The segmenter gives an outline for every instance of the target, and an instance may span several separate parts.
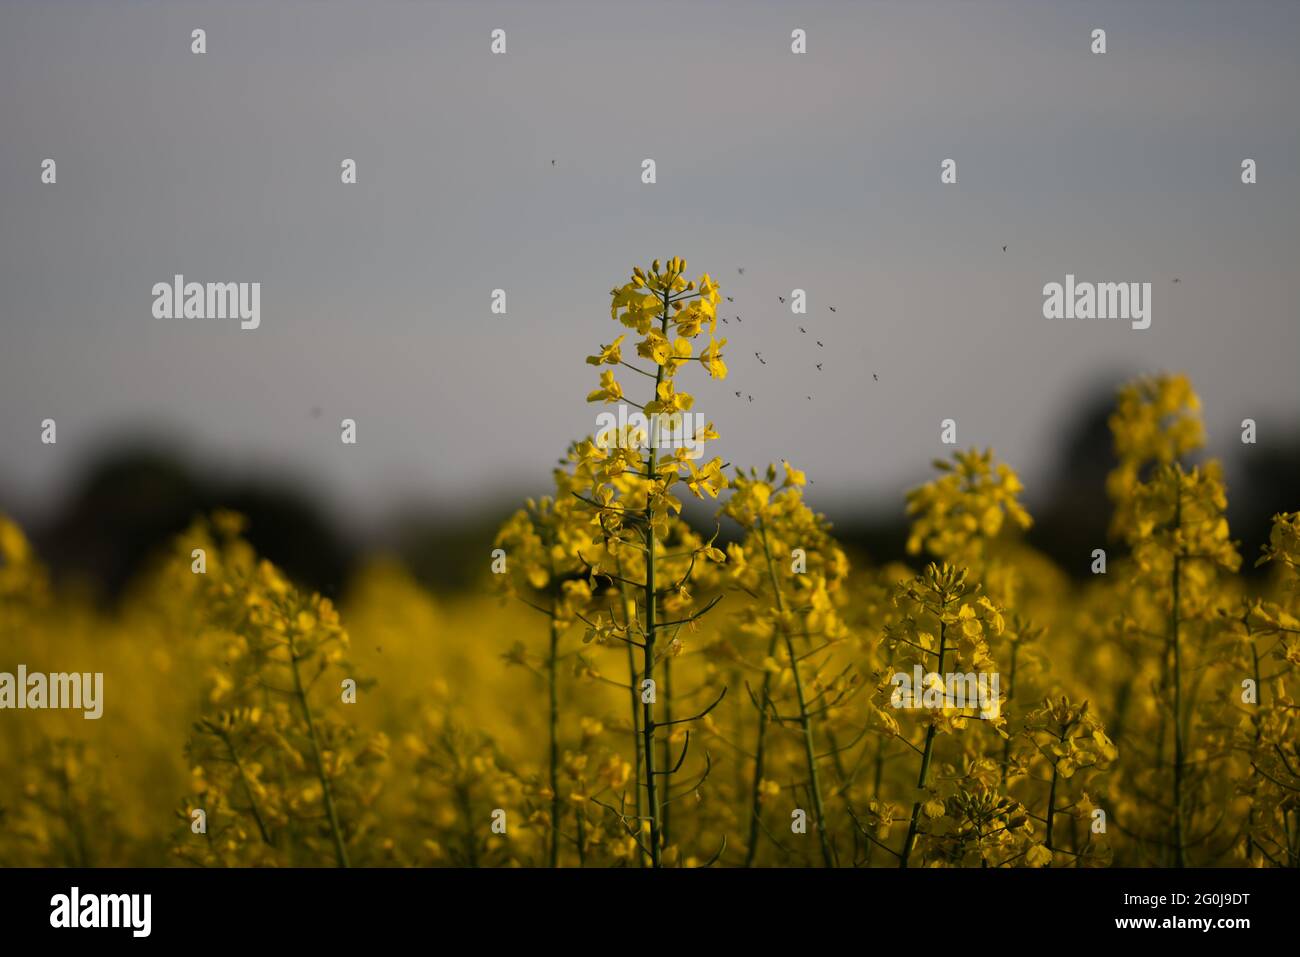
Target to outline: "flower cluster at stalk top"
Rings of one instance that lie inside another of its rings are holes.
[[[691,426],[695,396],[678,388],[677,374],[683,366],[698,362],[711,378],[724,379],[728,371],[722,355],[727,339],[716,339],[717,307],[721,300],[718,284],[706,273],[694,280],[685,278],[686,260],[675,256],[662,264],[656,259],[649,270],[634,268],[630,282],[611,291],[611,318],[640,335],[635,356],[644,362],[635,365],[623,356],[624,333],[586,359],[589,364],[603,367],[598,388],[588,393],[587,402],[633,405],[645,415],[648,429],[630,423],[597,435],[579,449],[579,471],[592,477],[593,498],[603,509],[619,498],[622,510],[650,510],[657,535],[664,532],[667,514],[680,512],[681,503],[668,490],[681,479],[694,496],[714,498],[729,485],[719,456],[697,465],[704,443],[718,438],[711,421]],[[618,368],[628,369],[644,380],[648,400],[641,404],[630,397],[615,374]],[[685,428],[687,441],[658,453],[663,432],[682,434]],[[699,340],[707,334],[707,344],[701,350]]]

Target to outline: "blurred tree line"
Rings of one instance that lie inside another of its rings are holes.
[[[321,505],[286,480],[209,478],[162,448],[140,446],[114,453],[90,464],[77,488],[51,522],[30,530],[36,546],[58,580],[84,585],[107,601],[114,600],[159,547],[184,530],[195,516],[220,508],[233,509],[249,517],[248,538],[259,551],[303,585],[337,598],[358,562],[371,551],[395,553],[434,592],[462,591],[481,579],[497,526],[514,507],[513,498],[484,504],[467,514],[459,504],[432,502],[420,508],[399,510],[374,541],[357,542],[340,529]],[[1103,546],[1115,555],[1120,545],[1105,539],[1109,510],[1104,478],[1114,464],[1107,421],[1113,403],[1108,392],[1091,403],[1067,433],[1055,460],[1058,469],[1043,489],[1027,489],[1026,498],[1036,522],[1026,538],[1074,578],[1088,576],[1092,549]],[[1300,507],[1300,435],[1281,444],[1255,446],[1229,463],[1232,536],[1241,542],[1248,574],[1268,536],[1272,514]],[[861,510],[828,509],[836,537],[851,555],[879,562],[904,558],[907,527],[903,512],[903,488],[894,502],[865,504]]]

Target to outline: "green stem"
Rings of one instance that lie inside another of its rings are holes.
[[[236,768],[250,804],[250,809],[263,840],[268,845],[273,845],[272,841],[254,795],[243,765],[230,738],[227,734],[222,733],[220,737],[225,744],[231,759]]]
[[[461,782],[455,785],[456,798],[462,813],[466,820],[465,835],[465,843],[468,866],[475,869],[479,866],[476,838],[473,823],[473,810],[472,799],[467,786]]]
[[[1018,645],[1018,641],[1012,641],[1010,649],[1010,661],[1009,678],[1007,688],[1007,712],[1013,712],[1013,707]],[[1010,754],[1011,739],[1009,735],[1003,742],[1003,749],[1000,778],[1001,786],[1005,790],[1007,781],[1007,777]]]
[[[771,672],[764,667],[764,677],[759,696],[760,706],[758,731],[755,752],[755,764],[751,792],[751,813],[748,842],[745,863],[746,868],[752,866],[756,853],[761,821],[761,785],[765,764],[765,750],[766,734],[769,722],[767,706],[770,695]],[[775,652],[777,637],[777,632],[774,628],[768,649],[767,658],[771,658]]]
[[[628,667],[633,741],[635,800],[637,828],[644,818],[645,799],[643,792],[643,760],[641,746],[641,723],[638,681],[633,644],[629,641],[626,645]],[[629,612],[630,604],[628,592],[628,586],[621,559],[616,564],[619,580],[619,590],[623,601],[625,630],[630,634],[632,625],[632,617]],[[644,856],[638,856],[639,865],[644,866]]]
[[[918,799],[914,804],[911,814],[908,830],[900,858],[900,868],[907,868],[919,828],[919,817],[922,801]],[[928,727],[923,749],[922,760],[917,786],[919,790],[924,790],[928,784],[928,778],[933,752],[933,743],[937,732],[933,721]],[[940,620],[940,643],[937,673],[942,675],[946,648],[946,624],[942,619],[942,610]]]
[[[651,478],[646,494],[644,542],[646,551],[645,600],[645,639],[643,649],[643,681],[653,681],[655,661],[656,613],[655,575],[656,543],[654,530],[652,496],[657,478]],[[650,825],[650,850],[652,867],[662,867],[660,839],[660,811],[657,786],[655,779],[655,730],[653,698],[643,695],[643,749],[647,798],[647,815]],[[648,445],[648,475],[657,476],[657,435],[650,435]],[[670,314],[669,295],[666,290],[663,294],[663,309],[661,317],[661,330],[667,336]],[[658,389],[663,380],[664,366],[657,368],[654,401],[658,401]]]
[[[317,772],[322,788],[323,797],[334,845],[337,865],[343,869],[350,866],[340,827],[334,800],[332,786],[324,768],[322,753],[312,715],[302,683],[298,663],[299,659],[294,644],[292,635],[289,637],[289,655],[295,695],[299,703],[305,719]]]
[[[585,867],[586,859],[586,830],[585,825],[586,815],[584,809],[580,808],[576,811],[577,831],[577,848],[579,863],[579,868]]]
[[[759,525],[764,553],[773,590],[780,622],[780,628],[789,657],[795,688],[809,779],[809,787],[814,807],[815,821],[824,863],[827,868],[835,867],[830,848],[825,823],[824,807],[820,786],[812,722],[807,710],[798,658],[788,629],[785,624],[786,606],[771,554],[765,525]]]
[[[872,797],[879,800],[881,791],[883,772],[885,735],[881,734],[877,739],[877,747],[874,762],[873,785]],[[870,841],[867,846],[866,859],[866,865],[870,867],[876,846],[875,841]]]
[[[665,722],[671,723],[673,719],[672,700],[672,656],[666,656],[664,660],[662,690]],[[671,804],[664,804],[661,810],[661,828],[664,846],[668,847],[671,842]],[[671,743],[671,736],[663,740],[664,764],[665,769],[672,766]]]
[[[1058,779],[1057,763],[1053,761],[1052,777],[1050,786],[1046,822],[1045,845],[1049,850],[1054,850],[1053,837],[1055,808]],[[1063,725],[1058,739],[1064,744],[1067,727]]]

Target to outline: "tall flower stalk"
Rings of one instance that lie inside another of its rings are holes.
[[[713,379],[727,375],[721,352],[726,340],[715,340],[719,288],[706,273],[698,280],[685,279],[686,261],[674,257],[661,266],[657,259],[648,270],[635,268],[630,282],[612,291],[611,318],[644,337],[636,344],[637,356],[653,364],[653,371],[622,359],[623,334],[586,360],[592,365],[625,368],[655,382],[650,399],[642,404],[626,398],[612,368],[602,371],[599,388],[588,395],[587,401],[635,407],[639,416],[601,416],[605,424],[593,439],[581,444],[581,466],[591,481],[586,494],[575,493],[591,510],[599,531],[592,543],[618,562],[618,578],[640,593],[638,629],[611,616],[590,622],[589,639],[624,641],[641,650],[639,767],[646,801],[634,831],[639,838],[646,823],[648,844],[641,849],[653,868],[663,864],[665,789],[660,785],[680,769],[689,739],[675,767],[659,768],[656,753],[659,728],[696,721],[711,708],[691,717],[656,720],[656,702],[669,689],[658,686],[658,667],[666,652],[660,642],[664,628],[695,623],[708,607],[696,611],[689,587],[699,558],[720,564],[725,556],[710,543],[694,543],[685,568],[666,575],[664,545],[674,533],[682,503],[670,491],[680,480],[696,497],[715,497],[727,484],[719,457],[697,467],[705,442],[718,438],[710,423],[701,426],[691,413],[694,397],[677,389],[676,374],[683,365],[698,362]],[[696,356],[694,340],[707,330],[708,346]],[[622,562],[624,552],[640,560]],[[684,617],[670,621],[665,616],[679,613]]]
[[[355,843],[356,836],[374,825],[369,810],[376,785],[371,767],[386,759],[387,737],[377,733],[359,747],[351,743],[359,732],[323,695],[311,693],[320,681],[327,687],[366,686],[346,660],[349,639],[331,602],[299,591],[270,563],[258,560],[241,536],[242,519],[220,512],[211,523],[198,523],[184,535],[187,561],[191,542],[200,542],[211,565],[206,573],[180,580],[193,603],[207,602],[209,621],[201,640],[211,657],[206,708],[187,747],[197,791],[192,807],[209,809],[208,830],[221,838],[207,843],[196,859],[205,864],[293,863],[305,849],[312,858],[329,855],[338,867],[350,867],[354,850],[364,858],[370,849]],[[250,833],[239,820],[246,815],[255,826],[256,844],[245,844]]]
[[[783,478],[778,486],[776,467],[769,467],[765,475],[739,473],[723,514],[737,523],[746,534],[741,542],[728,545],[728,576],[733,587],[761,601],[771,600],[767,608],[751,608],[746,614],[747,626],[766,639],[761,665],[763,681],[753,700],[758,712],[753,768],[749,783],[747,867],[756,859],[765,803],[780,788],[768,774],[775,773],[769,760],[772,726],[797,728],[805,777],[822,864],[836,866],[828,826],[819,755],[816,749],[816,723],[845,702],[857,684],[845,672],[826,680],[818,675],[847,633],[836,609],[836,596],[847,571],[847,559],[830,537],[825,520],[811,511],[801,499],[806,476],[785,461]],[[784,668],[774,660],[779,648],[784,650],[788,663]],[[795,639],[802,638],[810,647],[797,649]],[[793,556],[788,571],[784,569],[786,552]],[[809,684],[815,680],[819,686],[815,694]]]
[[[1182,460],[1204,443],[1198,400],[1185,378],[1172,376],[1141,379],[1121,389],[1118,408],[1110,420],[1118,464],[1108,477],[1108,489],[1115,504],[1112,527],[1132,549],[1121,599],[1129,601],[1128,627],[1139,668],[1150,662],[1143,643],[1148,637],[1163,636],[1154,679],[1160,691],[1159,735],[1150,761],[1165,778],[1167,799],[1136,805],[1133,817],[1155,817],[1150,826],[1163,832],[1154,841],[1168,850],[1165,861],[1179,868],[1188,865],[1188,849],[1206,844],[1220,825],[1198,810],[1220,757],[1213,754],[1198,762],[1187,760],[1216,719],[1210,702],[1196,693],[1221,656],[1212,646],[1213,637],[1226,626],[1228,600],[1217,580],[1222,572],[1236,572],[1241,561],[1224,516],[1227,500],[1218,462],[1187,468]],[[1172,727],[1173,759],[1166,759],[1164,727]],[[1147,829],[1135,819],[1134,833]]]
[[[551,867],[559,866],[564,801],[560,776],[561,768],[559,663],[563,637],[570,626],[588,610],[593,601],[592,587],[582,550],[587,541],[586,519],[570,493],[579,483],[572,472],[560,467],[554,473],[556,496],[529,501],[504,524],[493,543],[502,550],[506,568],[496,577],[504,595],[512,595],[547,618],[547,642],[545,655],[531,660],[521,645],[505,657],[511,662],[528,666],[541,675],[546,687],[547,756],[544,792],[547,804],[548,834],[545,863]],[[576,838],[581,856],[582,838]],[[580,815],[574,825],[581,827]]]

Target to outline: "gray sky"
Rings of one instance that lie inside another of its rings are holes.
[[[453,509],[510,490],[545,490],[551,464],[570,439],[593,431],[597,410],[583,401],[598,375],[582,358],[618,333],[608,318],[608,291],[637,265],[676,254],[719,278],[744,322],[725,325],[732,376],[719,384],[685,373],[723,439],[716,450],[738,465],[790,458],[816,480],[817,505],[901,504],[901,488],[928,474],[943,417],[957,418],[959,444],[993,445],[1033,486],[1051,474],[1060,435],[1092,388],[1126,371],[1185,369],[1202,395],[1214,450],[1231,452],[1242,417],[1257,418],[1263,442],[1300,424],[1300,322],[1294,285],[1300,254],[1300,3],[1159,3],[146,3],[0,0],[0,483],[0,504],[38,511],[57,501],[90,453],[143,429],[172,441],[214,469],[295,475],[360,525],[413,498]],[[1082,280],[1152,282],[1153,328],[1042,319],[1042,286],[1070,272]],[[178,273],[197,281],[261,281],[262,327],[153,319],[151,286]],[[796,318],[776,298],[807,289],[810,314]],[[359,444],[340,444],[338,421],[357,419]],[[58,420],[58,446],[40,445],[40,421]],[[494,287],[508,291],[508,316],[488,312]],[[1259,183],[1239,183],[1241,158],[1258,161]],[[339,183],[342,158],[358,161],[359,184]],[[1107,29],[1108,53],[1088,52],[1092,27]],[[509,53],[490,55],[489,32],[506,29]],[[940,185],[939,162],[957,160],[958,184]],[[790,54],[790,31],[807,30],[808,54]],[[44,157],[58,161],[58,184],[39,182]],[[644,157],[658,162],[658,184],[639,182]],[[207,30],[208,53],[189,52],[193,28]]]

